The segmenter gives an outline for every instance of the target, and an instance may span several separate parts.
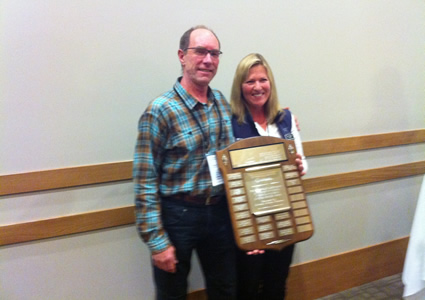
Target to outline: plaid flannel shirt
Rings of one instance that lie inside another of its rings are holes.
[[[225,148],[234,141],[231,125],[231,110],[221,91],[209,89],[208,94],[208,104],[203,104],[194,99],[180,84],[180,77],[172,89],[152,101],[140,118],[138,129],[138,135],[133,166],[133,175],[135,186],[136,224],[140,235],[147,244],[153,254],[164,251],[170,244],[167,234],[163,228],[161,220],[161,197],[167,197],[179,193],[187,193],[191,195],[224,195],[224,189],[223,185],[212,187],[206,154],[214,154],[217,150]]]

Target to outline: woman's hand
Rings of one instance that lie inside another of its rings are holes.
[[[303,164],[302,161],[302,157],[301,155],[297,153],[296,156],[295,162],[299,172],[300,176],[303,176],[307,173],[304,170]]]
[[[294,116],[295,123],[298,131],[300,131],[300,128],[298,119],[296,115],[292,115]]]
[[[264,250],[256,249],[255,250],[246,252],[247,255],[254,255],[263,254],[264,252]]]

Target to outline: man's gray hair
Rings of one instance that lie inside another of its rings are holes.
[[[193,31],[199,29],[205,29],[211,32],[217,39],[219,43],[219,49],[221,46],[220,42],[217,36],[214,32],[214,31],[204,25],[198,25],[191,28],[184,33],[181,38],[180,41],[179,49],[186,51],[189,46],[190,40],[190,36]]]

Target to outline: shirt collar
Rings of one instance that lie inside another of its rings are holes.
[[[174,88],[179,94],[181,98],[191,110],[192,109],[198,104],[202,104],[198,101],[183,88],[180,82],[182,78],[183,77],[179,77],[176,82],[174,86]],[[208,96],[208,102],[213,101],[214,101],[215,98],[212,91],[210,87],[208,87],[207,98]]]

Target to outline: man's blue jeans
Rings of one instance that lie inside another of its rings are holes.
[[[209,300],[216,300],[236,299],[235,244],[227,205],[225,198],[217,205],[197,205],[171,199],[162,200],[162,217],[164,228],[176,250],[176,254],[178,262],[176,273],[169,273],[154,267],[154,276],[158,300],[171,299],[186,299],[187,289],[187,279],[190,269],[192,251],[196,249],[204,276],[207,293]]]

